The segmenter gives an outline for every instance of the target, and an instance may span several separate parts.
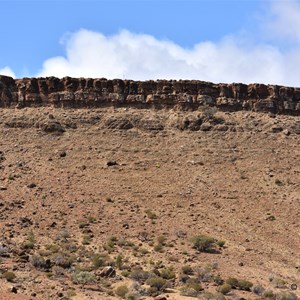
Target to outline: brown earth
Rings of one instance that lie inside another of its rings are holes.
[[[0,299],[116,299],[112,295],[118,285],[125,285],[142,299],[151,298],[142,279],[140,286],[130,277],[137,267],[158,273],[172,266],[176,278],[168,279],[169,287],[163,292],[171,299],[194,299],[180,295],[180,289],[185,286],[181,267],[188,265],[195,271],[190,277],[200,282],[204,290],[196,296],[202,299],[221,299],[215,278],[218,274],[225,281],[229,276],[247,280],[274,292],[279,300],[283,293],[290,293],[292,284],[300,284],[300,241],[299,237],[300,197],[300,118],[296,116],[278,115],[244,111],[224,112],[208,107],[186,112],[173,109],[104,108],[75,110],[44,107],[45,108],[0,109],[0,263]],[[202,234],[224,241],[226,245],[207,252],[194,250],[190,238]],[[225,298],[230,299],[250,298],[259,299],[264,297],[234,288]],[[77,285],[73,276],[83,270],[94,276],[96,282]],[[105,265],[113,265],[117,275],[107,278],[98,276]],[[98,253],[104,259],[103,265],[97,269],[92,258]],[[8,270],[17,276],[10,282],[4,278]],[[13,286],[18,290],[16,295],[10,292]]]

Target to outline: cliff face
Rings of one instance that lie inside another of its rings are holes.
[[[6,76],[0,76],[0,107],[4,108],[15,107],[19,108],[37,106],[48,106],[74,108],[102,107],[111,105],[118,106],[133,106],[144,108],[169,108],[196,109],[202,105],[216,106],[221,109],[231,111],[244,110],[263,111],[276,113],[300,115],[300,88],[287,87],[275,85],[253,84],[248,85],[239,83],[225,84],[216,84],[208,82],[192,80],[178,80],[136,81],[115,79],[115,80],[83,78],[75,78],[65,77],[61,79],[55,77],[14,79]]]

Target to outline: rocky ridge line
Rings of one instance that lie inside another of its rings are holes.
[[[77,78],[65,77],[60,79],[55,77],[14,79],[6,76],[0,76],[0,108],[9,108],[38,107],[50,106],[68,108],[89,108],[111,106],[121,107],[126,106],[142,108],[173,108],[194,110],[203,105],[215,106],[225,111],[232,111],[247,110],[285,114],[300,115],[300,88],[287,87],[276,85],[234,83],[230,84],[216,84],[209,82],[193,80],[160,80],[138,81],[114,79],[110,80],[103,78],[94,79],[88,78]]]

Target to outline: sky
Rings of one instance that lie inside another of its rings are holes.
[[[0,0],[1,17],[0,22],[0,74],[7,75],[17,78],[26,77],[66,76],[79,77],[102,77],[140,80],[157,79],[195,79],[216,82],[239,82],[250,83],[257,82],[295,86],[300,86],[300,0],[109,0]]]

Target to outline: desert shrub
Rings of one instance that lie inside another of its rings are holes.
[[[225,283],[230,285],[232,288],[236,289],[238,286],[238,279],[237,279],[233,277],[229,277],[225,282]]]
[[[164,244],[167,238],[165,236],[161,235],[162,236],[158,236],[157,241],[158,243],[163,244]]]
[[[218,246],[222,248],[223,246],[224,248],[225,243],[226,242],[222,240],[218,240],[216,243]]]
[[[157,219],[157,215],[150,209],[147,209],[145,212],[148,218],[152,220]]]
[[[166,279],[159,277],[149,277],[146,282],[146,284],[148,284],[151,288],[155,288],[159,291],[163,290],[166,286],[167,281],[166,280]]]
[[[55,244],[49,244],[45,246],[46,250],[50,251],[51,253],[55,253],[59,252],[60,248],[60,246]]]
[[[159,243],[154,246],[154,251],[159,252],[163,252],[163,244]]]
[[[10,271],[5,272],[3,273],[3,277],[9,282],[12,282],[16,277],[15,273]]]
[[[273,291],[271,290],[266,290],[263,294],[264,298],[271,299],[275,299],[275,295]]]
[[[104,261],[105,261],[104,257],[98,254],[93,254],[91,257],[91,259],[93,266],[94,269],[98,269],[100,267],[104,265]]]
[[[126,296],[126,300],[136,300],[140,298],[140,295],[136,292],[129,292]]]
[[[190,275],[194,274],[193,273],[193,268],[191,266],[187,265],[186,265],[182,267],[182,270],[183,274]]]
[[[73,274],[72,279],[73,282],[77,284],[82,284],[82,285],[95,283],[96,281],[96,280],[95,276],[91,273],[87,271],[80,271],[80,272]]]
[[[116,259],[115,265],[120,269],[121,269],[123,263],[123,259],[121,255],[118,255]]]
[[[35,244],[35,238],[34,234],[32,230],[30,230],[27,235],[27,239],[25,240],[23,245],[24,245],[25,248],[29,249],[33,249]]]
[[[191,238],[191,242],[193,243],[193,247],[199,251],[202,252],[211,252],[213,249],[216,243],[216,239],[213,238],[205,235],[198,235],[200,236],[195,236]]]
[[[222,284],[221,286],[219,286],[218,290],[221,294],[226,295],[230,292],[232,288],[230,284],[226,283]]]
[[[237,289],[246,291],[250,291],[253,285],[252,283],[246,280],[238,280],[238,284]]]
[[[173,272],[173,268],[165,268],[161,270],[160,273],[160,277],[161,277],[168,280],[171,279],[175,278],[176,276],[174,270]]]
[[[131,272],[130,277],[130,278],[135,280],[139,282],[142,281],[144,281],[148,279],[150,275],[150,273],[141,269],[135,269]]]
[[[122,285],[120,286],[115,289],[115,294],[120,297],[123,298],[125,298],[126,295],[129,291],[128,287],[126,285]]]
[[[199,293],[195,290],[192,288],[185,286],[181,288],[180,291],[180,295],[187,297],[197,297]]]
[[[196,274],[198,279],[203,282],[209,282],[213,279],[213,275],[211,271],[211,267],[209,266],[203,266],[205,267],[201,267],[197,268],[196,273],[198,274]]]
[[[48,259],[45,260],[43,257],[36,255],[32,255],[30,258],[30,263],[36,268],[41,270],[45,269],[49,269],[51,266],[51,261]]]
[[[215,275],[213,281],[219,286],[223,284],[224,282],[224,281],[221,277],[220,275],[216,275],[216,277]]]
[[[189,280],[188,280],[186,285],[184,286],[190,288],[191,288],[198,292],[202,291],[203,289],[203,288],[200,283],[199,283],[192,279],[191,279]]]
[[[124,269],[121,273],[122,276],[125,277],[129,277],[131,273],[129,272],[131,271],[125,270]]]
[[[282,292],[284,293],[280,293],[277,297],[278,300],[298,300],[297,294],[296,296],[294,293],[290,292]]]
[[[59,255],[54,256],[52,260],[53,260],[54,264],[58,266],[66,269],[71,267],[72,263],[72,262],[71,258],[59,254]]]

